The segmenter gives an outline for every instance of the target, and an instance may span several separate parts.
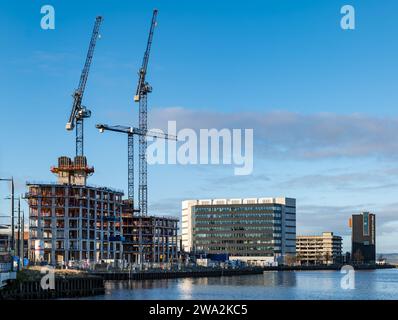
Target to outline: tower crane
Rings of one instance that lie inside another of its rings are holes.
[[[82,106],[82,102],[85,89],[90,68],[97,39],[98,39],[100,26],[103,19],[101,16],[96,17],[96,18],[92,34],[84,67],[82,71],[78,87],[73,94],[73,103],[71,113],[68,121],[66,125],[66,130],[70,131],[76,128],[76,156],[84,156],[84,129],[83,124],[84,118],[89,118],[91,115],[91,111],[84,106]]]
[[[147,202],[148,204],[147,196],[147,162],[146,158],[147,142],[146,138],[147,128],[147,94],[152,92],[152,88],[146,80],[146,76],[153,36],[157,21],[157,16],[158,10],[154,9],[146,49],[141,67],[139,71],[139,78],[135,96],[134,97],[134,101],[139,103],[139,129],[142,134],[139,137],[139,182],[138,197],[139,207],[141,215],[146,216],[147,214]]]
[[[111,126],[104,124],[97,124],[96,127],[102,134],[105,130],[127,134],[128,140],[128,201],[130,205],[133,212],[139,212],[140,210],[134,209],[134,135],[142,136],[175,140],[177,140],[176,136],[165,134],[161,132],[149,131],[144,132],[139,128],[116,125],[118,126]],[[142,229],[142,216],[140,213],[139,220],[139,250],[140,264],[143,260],[143,252]]]

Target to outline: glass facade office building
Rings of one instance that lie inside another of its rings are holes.
[[[183,202],[182,208],[183,212],[182,223],[182,243],[185,251],[196,252],[202,252],[210,254],[228,254],[231,258],[256,263],[267,263],[282,262],[285,255],[295,255],[296,219],[296,200],[289,198],[251,198],[249,199],[225,199],[203,200],[188,200]]]

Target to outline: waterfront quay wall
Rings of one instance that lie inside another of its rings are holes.
[[[156,271],[134,272],[96,272],[91,274],[102,277],[105,280],[142,280],[165,279],[177,278],[210,277],[230,276],[239,275],[262,274],[264,268],[253,268],[249,269],[221,269],[203,270],[181,271]]]
[[[161,279],[184,278],[211,277],[234,276],[260,274],[266,271],[311,271],[332,270],[336,271],[340,270],[343,265],[331,265],[327,266],[315,265],[313,266],[287,266],[269,267],[261,268],[263,267],[232,269],[205,269],[177,271],[144,271],[140,272],[116,271],[90,272],[90,274],[101,277],[105,280],[150,280]],[[356,270],[370,270],[390,268],[395,268],[391,265],[380,266],[374,265],[357,265],[352,267]]]
[[[86,277],[62,278],[55,278],[55,289],[42,290],[40,280],[21,281],[19,282],[13,283],[0,290],[0,300],[14,300],[25,299],[29,300],[34,299],[46,299],[69,298],[100,295],[105,293],[104,281],[102,277],[90,276]]]

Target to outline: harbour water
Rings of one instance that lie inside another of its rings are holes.
[[[106,295],[87,298],[89,299],[158,300],[210,300],[223,299],[242,300],[246,299],[255,300],[349,300],[380,299],[385,300],[398,299],[398,269],[380,269],[382,270],[355,271],[355,289],[345,289],[341,286],[342,278],[347,275],[336,271],[272,271],[266,272],[262,275],[250,275],[226,277],[192,278],[134,281],[106,281]]]

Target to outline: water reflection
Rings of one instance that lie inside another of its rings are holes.
[[[247,275],[249,276],[227,277],[213,277],[193,278],[173,279],[151,280],[146,280],[138,281],[134,280],[126,281],[106,281],[106,287],[109,290],[138,290],[143,289],[166,288],[172,286],[176,282],[178,282],[178,288],[185,292],[189,292],[192,286],[273,286],[296,286],[296,272],[285,272],[269,271],[271,272],[266,272],[262,275],[255,276]]]
[[[180,294],[180,298],[184,300],[192,300],[193,298],[193,292],[194,280],[196,279],[188,278],[183,278],[182,280],[181,278],[177,285],[177,290],[179,290]]]
[[[213,277],[193,278],[171,279],[134,281],[136,280],[124,281],[106,281],[106,295],[111,296],[118,292],[122,296],[129,296],[142,295],[146,292],[164,292],[171,291],[178,295],[178,299],[194,299],[194,295],[199,289],[204,292],[211,289],[215,292],[221,292],[229,287],[230,289],[249,287],[294,287],[297,281],[295,272],[283,272],[271,271],[258,275],[254,275],[227,277]]]
[[[179,279],[176,285],[176,288],[179,294],[178,298],[180,299],[189,300],[194,299],[199,295],[203,295],[204,300],[210,291],[214,295],[220,295],[221,299],[223,292],[228,292],[232,295],[235,294],[238,298],[240,293],[239,288],[251,288],[256,291],[263,292],[261,288],[264,287],[268,288],[281,287],[294,287],[296,284],[296,276],[295,272],[281,272],[273,271],[258,275],[237,276],[231,277],[218,277],[196,278],[191,278]]]
[[[296,272],[286,272],[271,271],[267,272],[264,272],[263,277],[263,285],[268,287],[277,286],[292,287],[296,286]]]
[[[361,271],[355,272],[355,290],[345,290],[340,286],[343,275],[338,271],[301,271],[293,272],[289,271],[283,272],[272,271],[257,275],[226,277],[192,278],[136,281],[106,281],[106,294],[102,296],[92,297],[88,299],[151,299],[155,300],[172,299],[186,299],[193,300],[200,299],[207,300],[228,299],[237,300],[252,299],[263,299],[267,300],[280,299],[294,300],[299,299],[319,299],[323,300],[334,299],[398,299],[398,269],[389,270]]]
[[[120,281],[106,281],[106,289],[109,290],[132,290],[149,289],[162,288],[166,288],[170,287],[170,285],[169,280],[165,279],[161,279],[163,280],[144,280],[136,281],[138,280]]]

